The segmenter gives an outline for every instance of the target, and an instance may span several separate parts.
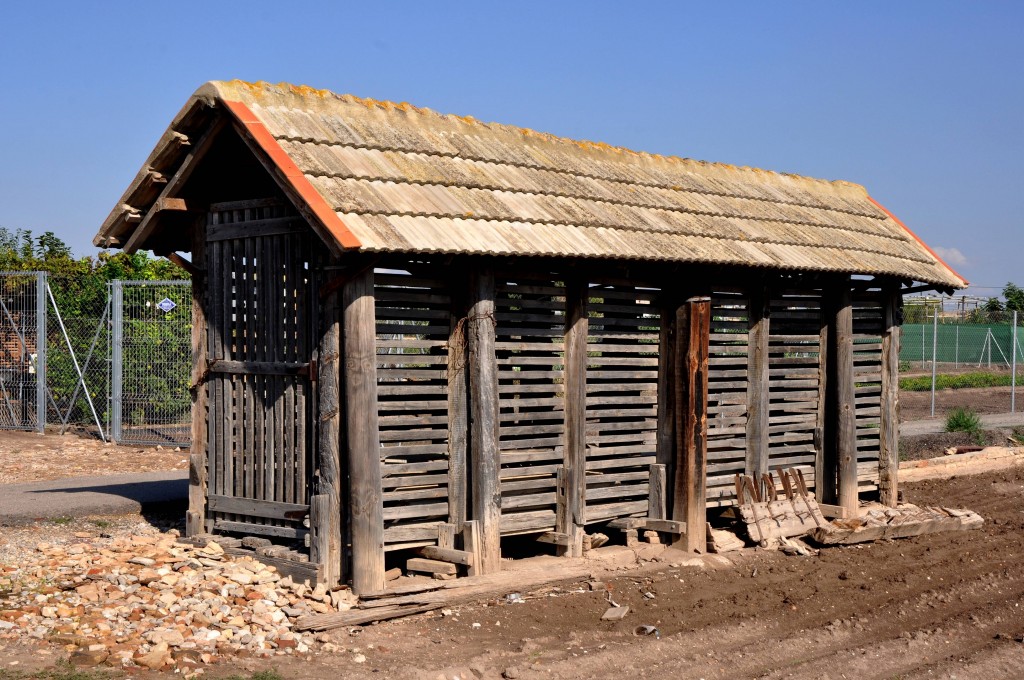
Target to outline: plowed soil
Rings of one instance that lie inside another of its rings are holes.
[[[436,613],[332,635],[342,652],[274,665],[284,677],[409,678],[709,678],[1018,678],[1024,676],[1024,559],[1024,470],[1015,470],[905,485],[911,502],[971,508],[986,517],[984,528],[853,547],[825,549],[816,557],[795,557],[756,551],[729,554],[734,564],[713,571],[651,564],[646,571],[626,571],[610,582],[614,600],[631,608],[624,621],[600,621],[607,606],[603,591],[570,593],[582,583],[528,597],[526,604],[506,604],[501,600],[455,609],[447,617]],[[661,638],[634,636],[634,628],[643,625],[657,626]],[[251,661],[251,669],[266,668],[266,662]]]

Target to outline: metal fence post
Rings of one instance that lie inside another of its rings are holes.
[[[112,311],[111,318],[111,419],[111,439],[116,443],[121,443],[123,435],[122,431],[123,399],[123,282],[115,279],[111,284]]]
[[[1016,379],[1017,349],[1017,335],[1018,313],[1015,309],[1013,316],[1012,347],[1011,384],[1011,413],[1015,413]]]
[[[35,364],[36,376],[36,428],[38,432],[44,433],[47,420],[47,344],[48,340],[47,331],[47,272],[36,272],[36,360]]]
[[[960,327],[959,322],[955,329],[956,333],[955,334],[955,369],[959,369],[959,335]]]
[[[933,317],[933,333],[932,356],[932,373],[931,396],[931,417],[935,416],[936,383],[937,377],[937,350],[938,316],[937,310]]]

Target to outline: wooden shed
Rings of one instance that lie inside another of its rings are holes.
[[[689,550],[703,550],[707,512],[734,503],[734,475],[801,467],[821,502],[854,509],[863,493],[895,503],[898,461],[898,349],[902,294],[909,290],[962,288],[967,284],[859,185],[654,155],[304,87],[236,82],[207,83],[184,105],[98,233],[96,246],[190,254],[195,296],[193,441],[188,531],[260,537],[287,544],[299,572],[326,583],[349,581],[358,592],[382,590],[388,553],[413,550],[467,565],[473,574],[501,570],[502,543],[539,537],[567,556],[580,555],[587,534],[618,518],[647,518]]]

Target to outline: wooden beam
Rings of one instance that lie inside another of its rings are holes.
[[[206,253],[205,220],[198,220],[193,228],[192,243],[192,260],[202,269],[192,276],[192,327],[191,331],[192,363],[190,382],[191,410],[191,440],[189,462],[189,506],[186,516],[186,536],[192,536],[212,530],[212,523],[208,528],[206,518],[206,502],[208,477],[207,452],[208,386],[204,378],[208,357],[207,279],[205,273]]]
[[[201,273],[203,270],[192,262],[186,259],[178,253],[172,252],[167,255],[167,259],[180,268],[186,271],[190,276],[194,277]]]
[[[373,270],[366,270],[347,282],[343,290],[343,340],[347,459],[350,481],[349,499],[351,523],[352,577],[353,590],[357,593],[384,589],[385,581],[383,523],[383,502],[380,463],[380,439],[378,425],[374,277]]]
[[[686,301],[676,311],[676,351],[675,355],[676,413],[677,450],[679,456],[675,481],[672,520],[685,523],[690,529],[672,542],[690,552],[704,552],[706,548],[705,524],[706,520],[707,393],[707,377],[710,327],[710,299],[706,297],[695,297]]]
[[[762,474],[768,472],[769,424],[769,364],[770,296],[758,282],[750,286],[750,295],[748,329],[748,366],[747,399],[748,412],[746,430],[746,473],[759,481]]]
[[[470,310],[466,326],[468,335],[470,390],[470,467],[472,479],[471,507],[473,520],[478,523],[474,538],[480,557],[474,573],[485,574],[501,571],[500,527],[501,511],[501,499],[499,479],[500,467],[497,366],[495,351],[496,322],[495,313],[495,282],[493,270],[488,265],[476,265],[470,276]]]
[[[342,554],[342,490],[340,425],[341,419],[340,359],[341,351],[341,315],[339,293],[336,289],[319,303],[319,312],[323,330],[317,350],[317,443],[314,460],[316,486],[314,498],[320,499],[311,507],[311,528],[315,531],[311,547],[311,560],[320,565],[324,584],[333,585],[343,582],[345,575]]]
[[[664,467],[665,480],[675,480],[675,448],[676,444],[675,427],[675,401],[676,391],[673,379],[675,373],[676,323],[676,310],[680,303],[666,291],[660,303],[660,326],[658,364],[657,409],[656,462]],[[665,494],[665,513],[671,513],[672,494]]]
[[[852,294],[847,278],[837,292],[834,322],[833,348],[835,355],[835,369],[834,380],[837,417],[836,439],[838,504],[849,512],[856,513],[858,506],[856,429]]]
[[[175,197],[171,197],[161,195],[156,200],[150,210],[172,212],[182,212],[195,211],[183,198]]]
[[[827,291],[822,298],[819,330],[818,357],[818,381],[817,408],[814,433],[815,460],[814,467],[814,491],[816,500],[820,503],[825,502],[826,495],[831,503],[836,500],[835,478],[834,473],[835,465],[826,463],[834,451],[828,440],[830,416],[831,418],[830,403],[829,363],[831,354],[830,349],[830,321],[828,312],[829,306],[825,298]],[[833,471],[831,480],[826,484],[826,469]]]
[[[562,490],[565,496],[556,519],[556,532],[570,535],[569,545],[559,547],[558,554],[570,557],[582,557],[586,505],[585,494],[586,447],[586,390],[588,318],[587,313],[587,287],[586,282],[576,279],[569,282],[566,288],[566,317],[564,335],[565,363],[564,392],[564,436]]]
[[[468,414],[469,385],[467,331],[467,321],[468,315],[466,290],[468,282],[466,272],[459,267],[450,279],[451,283],[449,287],[452,303],[448,348],[447,382],[448,392],[448,521],[460,528],[467,518],[467,451],[469,435]]]
[[[667,519],[666,486],[666,466],[662,464],[651,464],[649,471],[649,487],[648,510],[648,518],[653,519]]]
[[[879,478],[880,501],[884,504],[893,507],[897,506],[898,492],[899,447],[899,356],[900,348],[902,295],[897,287],[890,287],[885,290],[884,309],[884,319],[885,327],[882,339],[882,367]]]
[[[131,234],[123,248],[127,252],[132,253],[139,249],[152,234],[157,226],[157,216],[164,212],[160,207],[166,199],[171,199],[183,186],[212,146],[212,142],[223,128],[225,124],[223,118],[218,117],[213,122],[196,142],[175,173],[164,187],[154,204]]]

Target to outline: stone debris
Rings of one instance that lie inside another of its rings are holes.
[[[296,583],[250,557],[230,557],[216,541],[199,547],[179,542],[177,531],[162,533],[155,531],[103,537],[78,534],[69,544],[39,543],[29,557],[12,564],[0,564],[0,641],[62,646],[73,664],[85,666],[107,665],[177,671],[189,678],[202,672],[202,666],[230,657],[263,657],[286,654],[306,654],[323,644],[312,635],[292,631],[293,623],[299,616],[348,610],[357,602],[351,591]]]

